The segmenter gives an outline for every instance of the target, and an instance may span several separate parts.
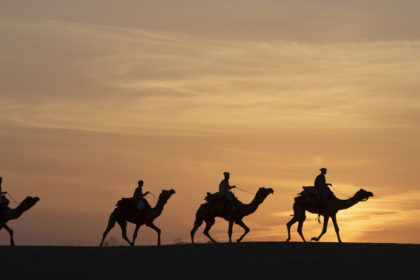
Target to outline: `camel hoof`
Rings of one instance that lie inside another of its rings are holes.
[[[289,237],[288,239],[285,240],[286,243],[290,241]]]
[[[318,242],[319,241],[316,237],[312,237],[314,238],[311,238],[311,242],[314,241]]]

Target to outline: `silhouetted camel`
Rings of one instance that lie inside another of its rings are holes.
[[[118,202],[117,206],[111,214],[109,218],[108,226],[103,234],[102,240],[100,244],[101,248],[105,239],[110,230],[114,227],[115,223],[117,222],[121,228],[122,234],[123,239],[127,241],[131,246],[134,246],[135,240],[140,226],[144,224],[149,227],[153,229],[157,232],[158,236],[158,245],[162,244],[161,243],[160,238],[161,230],[152,223],[162,213],[164,206],[168,200],[175,192],[172,188],[171,190],[163,190],[159,196],[158,202],[154,208],[146,208],[142,210],[142,214],[138,217],[136,215],[137,213],[135,200],[131,199],[123,199]],[[132,243],[127,237],[126,232],[127,221],[136,225],[133,235],[133,239]]]
[[[336,213],[340,210],[346,209],[352,206],[361,201],[366,201],[368,198],[373,196],[373,192],[368,192],[362,189],[358,190],[354,196],[346,200],[340,200],[334,196],[326,202],[324,209],[319,213],[319,199],[314,196],[316,195],[309,194],[303,197],[297,197],[293,205],[293,209],[294,213],[293,218],[287,223],[288,237],[286,241],[287,243],[290,239],[290,228],[295,222],[299,222],[297,230],[305,243],[306,241],[302,233],[302,227],[306,217],[305,214],[305,210],[315,214],[320,214],[324,217],[324,221],[323,228],[321,233],[318,237],[314,237],[310,240],[318,241],[326,232],[329,219],[331,216],[334,225],[338,240],[340,243],[342,242],[339,233],[339,229],[337,223],[336,217]]]
[[[207,224],[203,233],[213,242],[217,242],[210,236],[209,231],[215,222],[215,217],[221,217],[229,222],[229,227],[228,232],[229,238],[229,242],[232,242],[231,238],[232,234],[233,222],[239,225],[245,230],[244,234],[236,241],[239,243],[250,230],[244,223],[242,220],[245,216],[252,214],[265,199],[270,194],[275,192],[270,188],[260,188],[257,192],[251,203],[247,204],[243,204],[239,202],[239,204],[233,212],[232,205],[223,198],[218,198],[213,201],[202,204],[197,211],[193,229],[191,231],[191,240],[194,245],[194,236],[197,229],[202,225],[203,221]]]
[[[36,204],[40,199],[37,197],[32,197],[28,196],[15,208],[14,209],[8,208],[5,209],[3,213],[0,217],[0,229],[5,228],[8,232],[10,236],[10,245],[13,246],[15,245],[13,237],[13,231],[12,229],[8,227],[6,223],[10,220],[16,219],[20,217],[24,212],[28,210]]]

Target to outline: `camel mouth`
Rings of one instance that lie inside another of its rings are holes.
[[[366,194],[366,196],[361,200],[363,201],[367,201],[369,198],[374,196],[373,193],[370,192]]]

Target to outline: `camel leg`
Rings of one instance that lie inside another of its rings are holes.
[[[306,220],[304,218],[303,220],[299,220],[298,227],[298,229],[297,230],[303,241],[304,242],[306,242],[305,238],[304,238],[302,230],[303,226],[303,222]]]
[[[290,233],[290,229],[293,224],[299,220],[294,216],[287,224],[288,235],[288,239],[287,237],[286,242],[289,242],[291,237]]]
[[[238,243],[242,241],[241,240],[245,237],[244,236],[249,233],[250,229],[244,224],[242,220],[238,221],[235,222],[235,223],[242,227],[245,231],[241,237],[237,240]]]
[[[106,237],[109,232],[114,226],[116,222],[116,220],[113,214],[111,214],[109,218],[108,224],[106,230],[104,231],[102,240],[99,246],[100,247],[104,246],[103,245],[103,243]]]
[[[288,233],[288,237],[286,240],[287,243],[290,239],[290,229],[293,224],[297,222],[299,222],[298,224],[298,228],[297,230],[303,241],[306,242],[302,232],[303,223],[305,220],[306,219],[305,210],[302,204],[300,203],[296,203],[296,201],[293,205],[293,217],[287,224]]]
[[[338,240],[339,243],[342,243],[339,233],[339,229],[336,218],[336,215],[334,215],[331,217],[334,225]]]
[[[215,218],[213,217],[205,220],[206,226],[203,232],[213,243],[218,243],[210,236],[209,232],[210,228],[214,225],[215,221]]]
[[[229,221],[228,233],[229,239],[229,243],[232,243],[232,237],[233,225],[233,221]]]
[[[314,237],[310,240],[313,241],[319,241],[320,238],[327,232],[327,228],[329,219],[329,216],[324,216],[324,221],[323,228],[321,233],[318,237]]]
[[[194,244],[194,237],[195,233],[200,226],[202,225],[203,221],[203,219],[199,218],[197,218],[194,223],[194,226],[190,233],[191,239],[191,243]]]
[[[148,224],[147,225],[147,226],[153,229],[157,232],[158,236],[158,244],[156,245],[160,246],[161,244],[161,230],[156,226],[152,223]]]
[[[131,247],[132,245],[132,244],[130,240],[128,239],[127,234],[126,228],[127,226],[127,222],[125,221],[117,221],[119,225],[121,228],[122,234],[122,238],[127,241],[130,245]]]
[[[131,246],[134,246],[135,242],[135,241],[137,237],[138,232],[141,225],[137,224],[136,225],[133,235]]]
[[[15,246],[14,240],[13,237],[13,230],[10,228],[5,224],[1,227],[4,227],[9,234],[10,236],[10,246]]]

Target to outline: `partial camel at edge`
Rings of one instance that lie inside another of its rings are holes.
[[[3,210],[3,212],[0,217],[0,230],[3,228],[9,233],[10,237],[10,246],[15,246],[15,244],[13,236],[13,230],[9,227],[7,226],[7,222],[10,220],[17,219],[25,212],[31,208],[40,200],[39,197],[32,197],[28,196],[15,208],[7,208]]]
[[[260,204],[265,200],[268,195],[274,193],[273,188],[259,188],[253,200],[248,204],[239,203],[235,210],[232,210],[232,205],[227,202],[225,198],[220,198],[213,201],[202,204],[197,211],[194,226],[190,233],[191,237],[191,241],[194,245],[194,234],[204,221],[206,225],[203,233],[214,243],[218,243],[210,236],[209,230],[215,224],[215,217],[219,217],[223,218],[229,222],[228,234],[230,244],[232,241],[232,231],[234,223],[242,227],[245,231],[237,241],[239,243],[250,230],[244,223],[242,220],[245,216],[249,215],[255,212]]]
[[[309,194],[305,196],[295,198],[295,201],[293,205],[293,212],[294,210],[293,218],[287,223],[288,237],[286,240],[287,243],[290,239],[290,228],[294,223],[298,222],[298,227],[297,231],[305,243],[306,241],[302,232],[303,223],[306,219],[305,210],[315,214],[323,215],[324,219],[323,228],[321,234],[317,237],[313,237],[310,241],[319,241],[322,236],[326,233],[329,219],[330,218],[332,219],[339,243],[342,243],[339,233],[339,228],[337,222],[336,215],[339,210],[348,209],[359,202],[368,200],[371,197],[373,197],[373,193],[360,189],[351,198],[344,200],[339,199],[334,196],[326,202],[325,208],[320,211],[319,202],[319,198],[312,194]]]

